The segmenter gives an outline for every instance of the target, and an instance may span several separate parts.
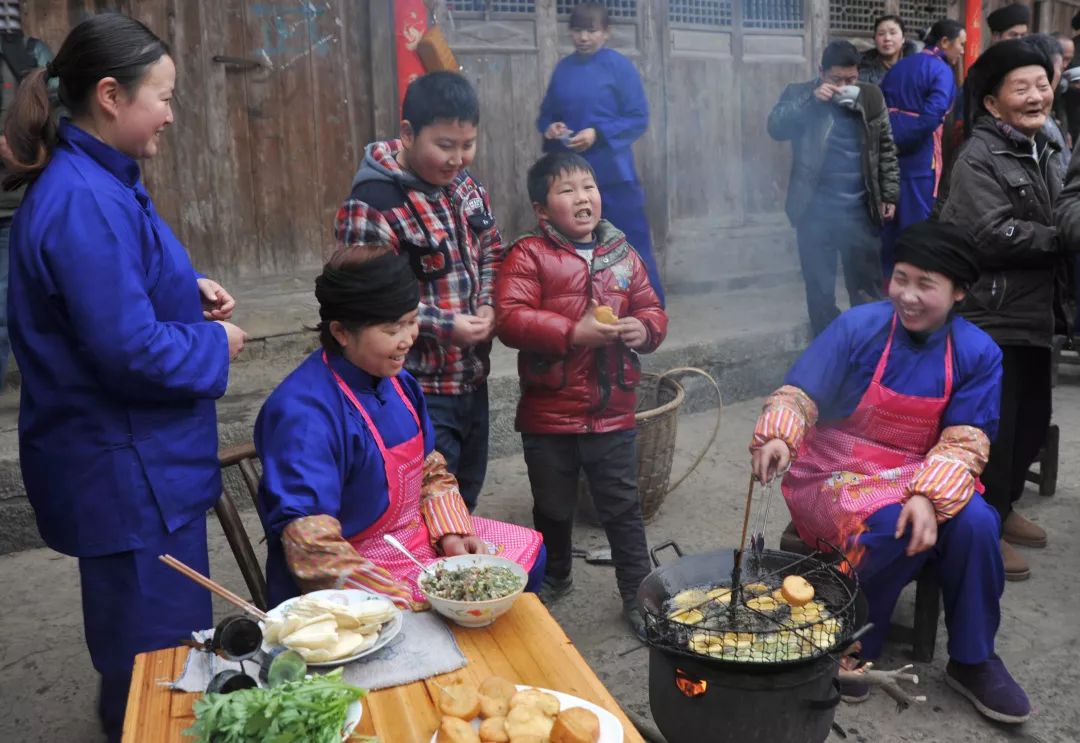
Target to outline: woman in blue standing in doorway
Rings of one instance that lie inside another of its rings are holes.
[[[139,161],[156,155],[172,116],[175,67],[165,43],[137,20],[108,12],[88,19],[72,29],[52,63],[29,74],[19,87],[4,126],[15,180],[31,183],[11,227],[9,312],[12,347],[22,375],[19,427],[20,468],[41,536],[50,548],[78,558],[85,634],[92,662],[101,677],[99,713],[109,741],[120,741],[134,658],[138,653],[172,646],[213,622],[209,592],[157,561],[167,552],[205,574],[208,570],[206,511],[221,494],[215,402],[226,390],[230,362],[244,346],[244,331],[227,321],[236,303],[220,285],[196,273],[184,248],[158,214],[142,182]],[[71,115],[54,126],[46,89],[51,78],[59,79],[60,102]]]
[[[536,127],[544,136],[544,152],[551,152],[568,149],[581,153],[594,169],[603,200],[603,217],[624,233],[628,241],[645,262],[651,284],[663,305],[665,298],[653,250],[645,209],[644,192],[637,174],[631,146],[648,128],[648,105],[640,76],[632,62],[620,53],[605,47],[610,35],[608,11],[602,3],[585,1],[574,8],[568,21],[576,52],[561,60],[555,68],[541,105]]]

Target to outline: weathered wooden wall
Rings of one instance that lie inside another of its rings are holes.
[[[638,67],[650,103],[650,131],[635,145],[635,156],[647,196],[647,211],[658,249],[663,251],[670,222],[680,219],[707,219],[720,225],[742,225],[748,222],[782,220],[781,209],[789,166],[786,148],[770,141],[764,130],[764,119],[786,83],[808,78],[812,71],[810,0],[704,4],[687,0],[616,0],[608,3],[613,18],[609,46],[629,57]],[[541,138],[534,126],[540,100],[557,59],[572,52],[567,21],[572,2],[544,0],[499,3],[500,11],[476,10],[485,4],[467,0],[449,3],[455,12],[445,31],[466,74],[478,86],[482,110],[481,141],[473,169],[491,191],[497,216],[509,236],[528,228],[534,222],[525,188],[524,171],[540,152]]]
[[[199,270],[230,280],[289,273],[318,264],[332,244],[332,217],[349,185],[365,143],[374,136],[373,56],[391,52],[372,50],[369,2],[348,0],[37,0],[23,3],[26,32],[42,37],[56,50],[69,29],[92,13],[115,9],[138,18],[171,45],[177,66],[176,121],[168,132],[162,154],[144,165],[145,179],[159,209],[184,242]]]
[[[393,50],[392,0],[36,0],[24,3],[25,27],[57,47],[68,29],[91,12],[114,9],[135,15],[172,44],[178,66],[177,119],[161,156],[145,165],[146,178],[161,211],[180,234],[200,269],[232,280],[289,273],[316,265],[332,244],[332,218],[368,141],[396,135],[399,112]],[[784,222],[782,208],[790,165],[790,148],[769,139],[764,121],[786,84],[812,78],[821,50],[830,38],[868,36],[874,16],[897,10],[916,28],[944,15],[962,16],[963,0],[656,0],[608,0],[613,22],[611,46],[630,57],[640,70],[651,108],[651,128],[634,149],[647,196],[647,210],[659,251],[668,250],[666,236],[675,220],[707,221],[719,227]],[[448,0],[453,19],[443,25],[465,73],[478,88],[482,109],[478,158],[472,167],[492,194],[496,215],[509,240],[533,222],[523,174],[541,150],[534,120],[550,74],[560,57],[571,52],[567,19],[574,0]],[[1065,28],[1080,0],[1055,0],[1044,12],[1056,29]]]

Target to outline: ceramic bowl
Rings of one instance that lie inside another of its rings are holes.
[[[854,85],[849,85],[839,88],[833,97],[833,101],[837,104],[849,108],[853,108],[860,94],[860,90],[858,86]]]
[[[459,625],[467,627],[481,627],[489,625],[510,609],[517,597],[523,592],[527,579],[527,574],[524,568],[510,560],[497,556],[476,554],[478,555],[460,555],[443,559],[432,564],[432,568],[439,566],[449,570],[467,567],[507,567],[520,579],[521,587],[513,593],[500,598],[483,601],[460,601],[445,599],[428,593],[425,589],[425,575],[421,572],[419,587],[435,611]]]

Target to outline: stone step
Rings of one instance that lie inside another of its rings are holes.
[[[733,291],[752,288],[768,288],[799,280],[799,263],[796,249],[794,231],[785,227],[768,226],[725,229],[707,220],[683,220],[673,226],[668,242],[671,247],[665,270],[665,287],[672,291],[687,293],[699,293],[711,291]]]
[[[643,358],[645,371],[658,372],[681,366],[701,367],[717,380],[725,401],[732,402],[765,394],[779,384],[785,370],[808,340],[802,286],[796,282],[769,288],[754,288],[728,292],[676,293],[669,296],[670,334],[659,351]],[[316,334],[302,329],[316,321],[309,283],[297,280],[287,292],[264,286],[253,296],[238,293],[237,321],[255,335],[231,370],[228,391],[218,404],[219,438],[222,446],[251,440],[253,423],[267,394],[318,344]],[[17,427],[18,392],[10,391],[0,396],[0,525],[0,554],[40,546],[32,512],[25,497],[18,462]],[[489,386],[491,402],[491,457],[512,455],[521,448],[519,436],[512,430],[518,393],[515,351],[495,342]],[[688,376],[686,411],[700,410],[715,404],[709,384]]]

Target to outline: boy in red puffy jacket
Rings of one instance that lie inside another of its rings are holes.
[[[635,426],[636,384],[640,377],[639,353],[653,352],[665,337],[668,319],[647,277],[645,265],[620,231],[601,218],[601,198],[591,166],[578,154],[561,152],[544,156],[528,170],[528,189],[539,223],[537,229],[511,246],[496,280],[497,334],[505,345],[519,349],[518,364],[521,390],[515,426],[521,434],[534,502],[534,525],[543,535],[549,557],[541,597],[550,602],[566,593],[572,587],[572,530],[579,472],[583,470],[611,548],[625,619],[639,635],[643,630],[642,618],[635,606],[636,590],[650,569],[636,479]]]

